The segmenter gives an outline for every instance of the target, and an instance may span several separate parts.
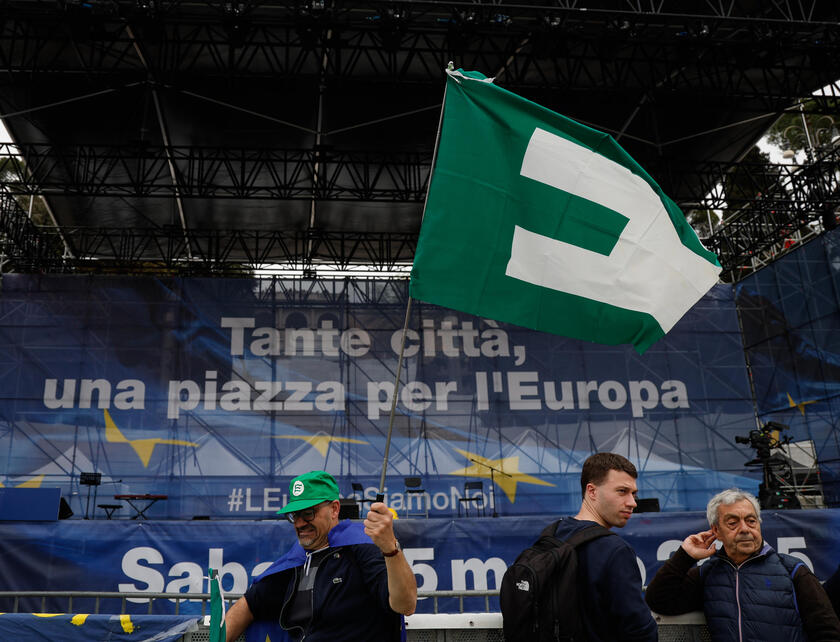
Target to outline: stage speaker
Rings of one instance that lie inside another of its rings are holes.
[[[59,504],[58,519],[66,519],[70,518],[73,514],[73,512],[65,498],[61,496]]]
[[[634,510],[635,513],[652,512],[660,512],[660,507],[658,498],[636,498],[637,507]]]
[[[360,519],[360,513],[359,506],[356,500],[351,498],[344,499],[340,499],[340,504],[339,519]]]

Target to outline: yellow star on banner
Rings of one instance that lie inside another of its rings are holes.
[[[197,447],[196,443],[180,440],[157,438],[148,438],[129,440],[124,436],[113,421],[107,409],[105,409],[104,414],[106,429],[106,441],[110,443],[127,443],[133,448],[142,462],[144,467],[148,467],[153,451],[156,445],[163,444]]]
[[[797,407],[803,416],[805,415],[805,410],[804,406],[809,404],[816,403],[816,400],[803,401],[799,402],[795,402],[790,394],[786,393],[788,400],[790,409],[791,408]]]
[[[322,434],[308,436],[294,435],[283,435],[273,437],[279,439],[298,439],[306,442],[318,451],[322,456],[326,457],[331,442],[362,444],[366,445],[370,442],[348,438],[330,436],[322,433]]]
[[[129,614],[120,614],[120,623],[122,628],[125,633],[133,633],[135,629],[134,625]]]
[[[16,486],[18,488],[40,488],[45,475],[41,474],[33,477],[30,479],[21,483]],[[0,488],[5,486],[0,482]]]
[[[448,474],[461,476],[491,478],[491,470],[487,466],[503,471],[506,475],[494,471],[493,478],[497,486],[502,489],[511,503],[515,503],[515,496],[518,483],[524,483],[545,486],[553,486],[555,485],[527,474],[519,472],[519,456],[514,456],[497,459],[489,459],[467,451],[454,449],[468,459],[474,461],[471,466],[448,473]]]

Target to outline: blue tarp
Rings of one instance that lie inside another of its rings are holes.
[[[0,613],[0,639],[9,641],[16,640],[52,642],[59,640],[64,642],[174,642],[180,639],[187,631],[195,630],[199,618],[194,616],[176,615],[101,615],[80,613],[70,614],[30,613]]]
[[[86,513],[88,490],[97,494],[88,512],[103,515],[96,503],[114,503],[114,494],[162,494],[169,498],[150,507],[150,518],[187,518],[196,515],[245,519],[271,516],[284,502],[291,476],[321,468],[335,474],[344,495],[358,482],[373,496],[381,470],[405,303],[405,281],[365,282],[366,293],[353,281],[322,281],[305,297],[295,296],[294,284],[273,281],[5,275],[0,310],[0,459],[4,464],[0,482],[6,486],[36,485],[60,487],[78,517]],[[422,476],[433,516],[456,515],[465,481],[483,480],[486,500],[501,515],[532,514],[576,509],[580,464],[594,450],[620,451],[637,464],[641,496],[656,496],[664,510],[700,509],[713,492],[733,484],[756,489],[757,477],[742,466],[754,453],[733,440],[755,424],[732,289],[723,285],[714,287],[665,337],[640,357],[629,347],[601,346],[514,327],[425,304],[412,306],[388,475],[387,501],[403,514],[409,508],[402,477]],[[79,485],[80,472],[101,472],[103,485],[93,488]],[[126,505],[116,516],[130,515]]]

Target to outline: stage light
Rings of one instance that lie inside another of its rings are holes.
[[[223,25],[228,39],[230,47],[241,47],[245,44],[250,26],[244,16],[244,5],[240,3],[226,3],[224,7]]]

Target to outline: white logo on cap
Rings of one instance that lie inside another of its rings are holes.
[[[304,485],[302,481],[298,480],[294,482],[292,489],[292,494],[296,497],[300,495],[304,492]]]

